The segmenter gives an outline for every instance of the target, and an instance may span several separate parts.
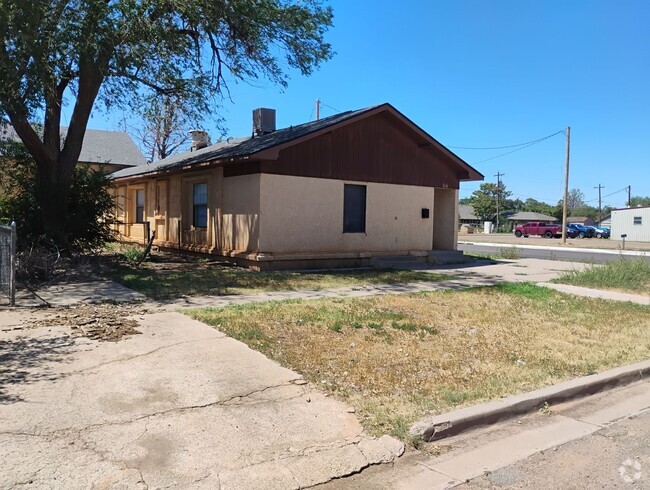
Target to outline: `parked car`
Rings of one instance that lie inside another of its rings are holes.
[[[574,238],[578,237],[579,232],[578,231],[567,226],[566,231],[566,237],[569,238]]]
[[[598,238],[610,238],[611,234],[611,229],[606,227],[593,227],[595,231],[595,236]]]
[[[595,232],[588,227],[575,223],[571,223],[567,225],[567,228],[576,232],[577,233],[577,237],[582,238],[591,238],[595,236]]]
[[[561,237],[562,233],[562,227],[559,225],[549,224],[542,222],[529,222],[515,227],[514,233],[516,237],[535,235],[543,236],[547,238],[557,237]]]

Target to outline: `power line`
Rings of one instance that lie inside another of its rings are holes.
[[[525,149],[538,143],[540,142],[535,142],[527,145],[505,153],[476,162],[473,162],[473,165],[475,165],[489,161],[508,155],[521,150]]]
[[[535,144],[550,138],[558,134],[566,132],[565,130],[561,130],[552,134],[539,139],[523,143],[503,146],[493,147],[472,147],[450,146],[446,147],[452,149],[477,150],[493,150],[514,148],[524,146]]]

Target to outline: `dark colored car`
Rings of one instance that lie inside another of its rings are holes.
[[[576,223],[572,223],[567,225],[567,229],[575,232],[577,237],[582,238],[591,238],[595,236],[594,230],[582,225]]]
[[[610,238],[611,234],[611,229],[606,227],[593,227],[594,229],[595,236],[598,238]]]

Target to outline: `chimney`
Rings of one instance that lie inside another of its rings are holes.
[[[271,133],[276,130],[276,113],[275,109],[261,108],[253,110],[253,132],[255,136],[259,136]]]
[[[192,139],[190,151],[195,151],[206,147],[211,144],[209,134],[204,130],[190,130],[189,133]]]

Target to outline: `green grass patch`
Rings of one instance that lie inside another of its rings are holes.
[[[553,282],[599,289],[623,290],[640,294],[650,294],[650,265],[645,258],[618,258],[603,265],[592,265],[582,270],[571,270],[565,272]]]

